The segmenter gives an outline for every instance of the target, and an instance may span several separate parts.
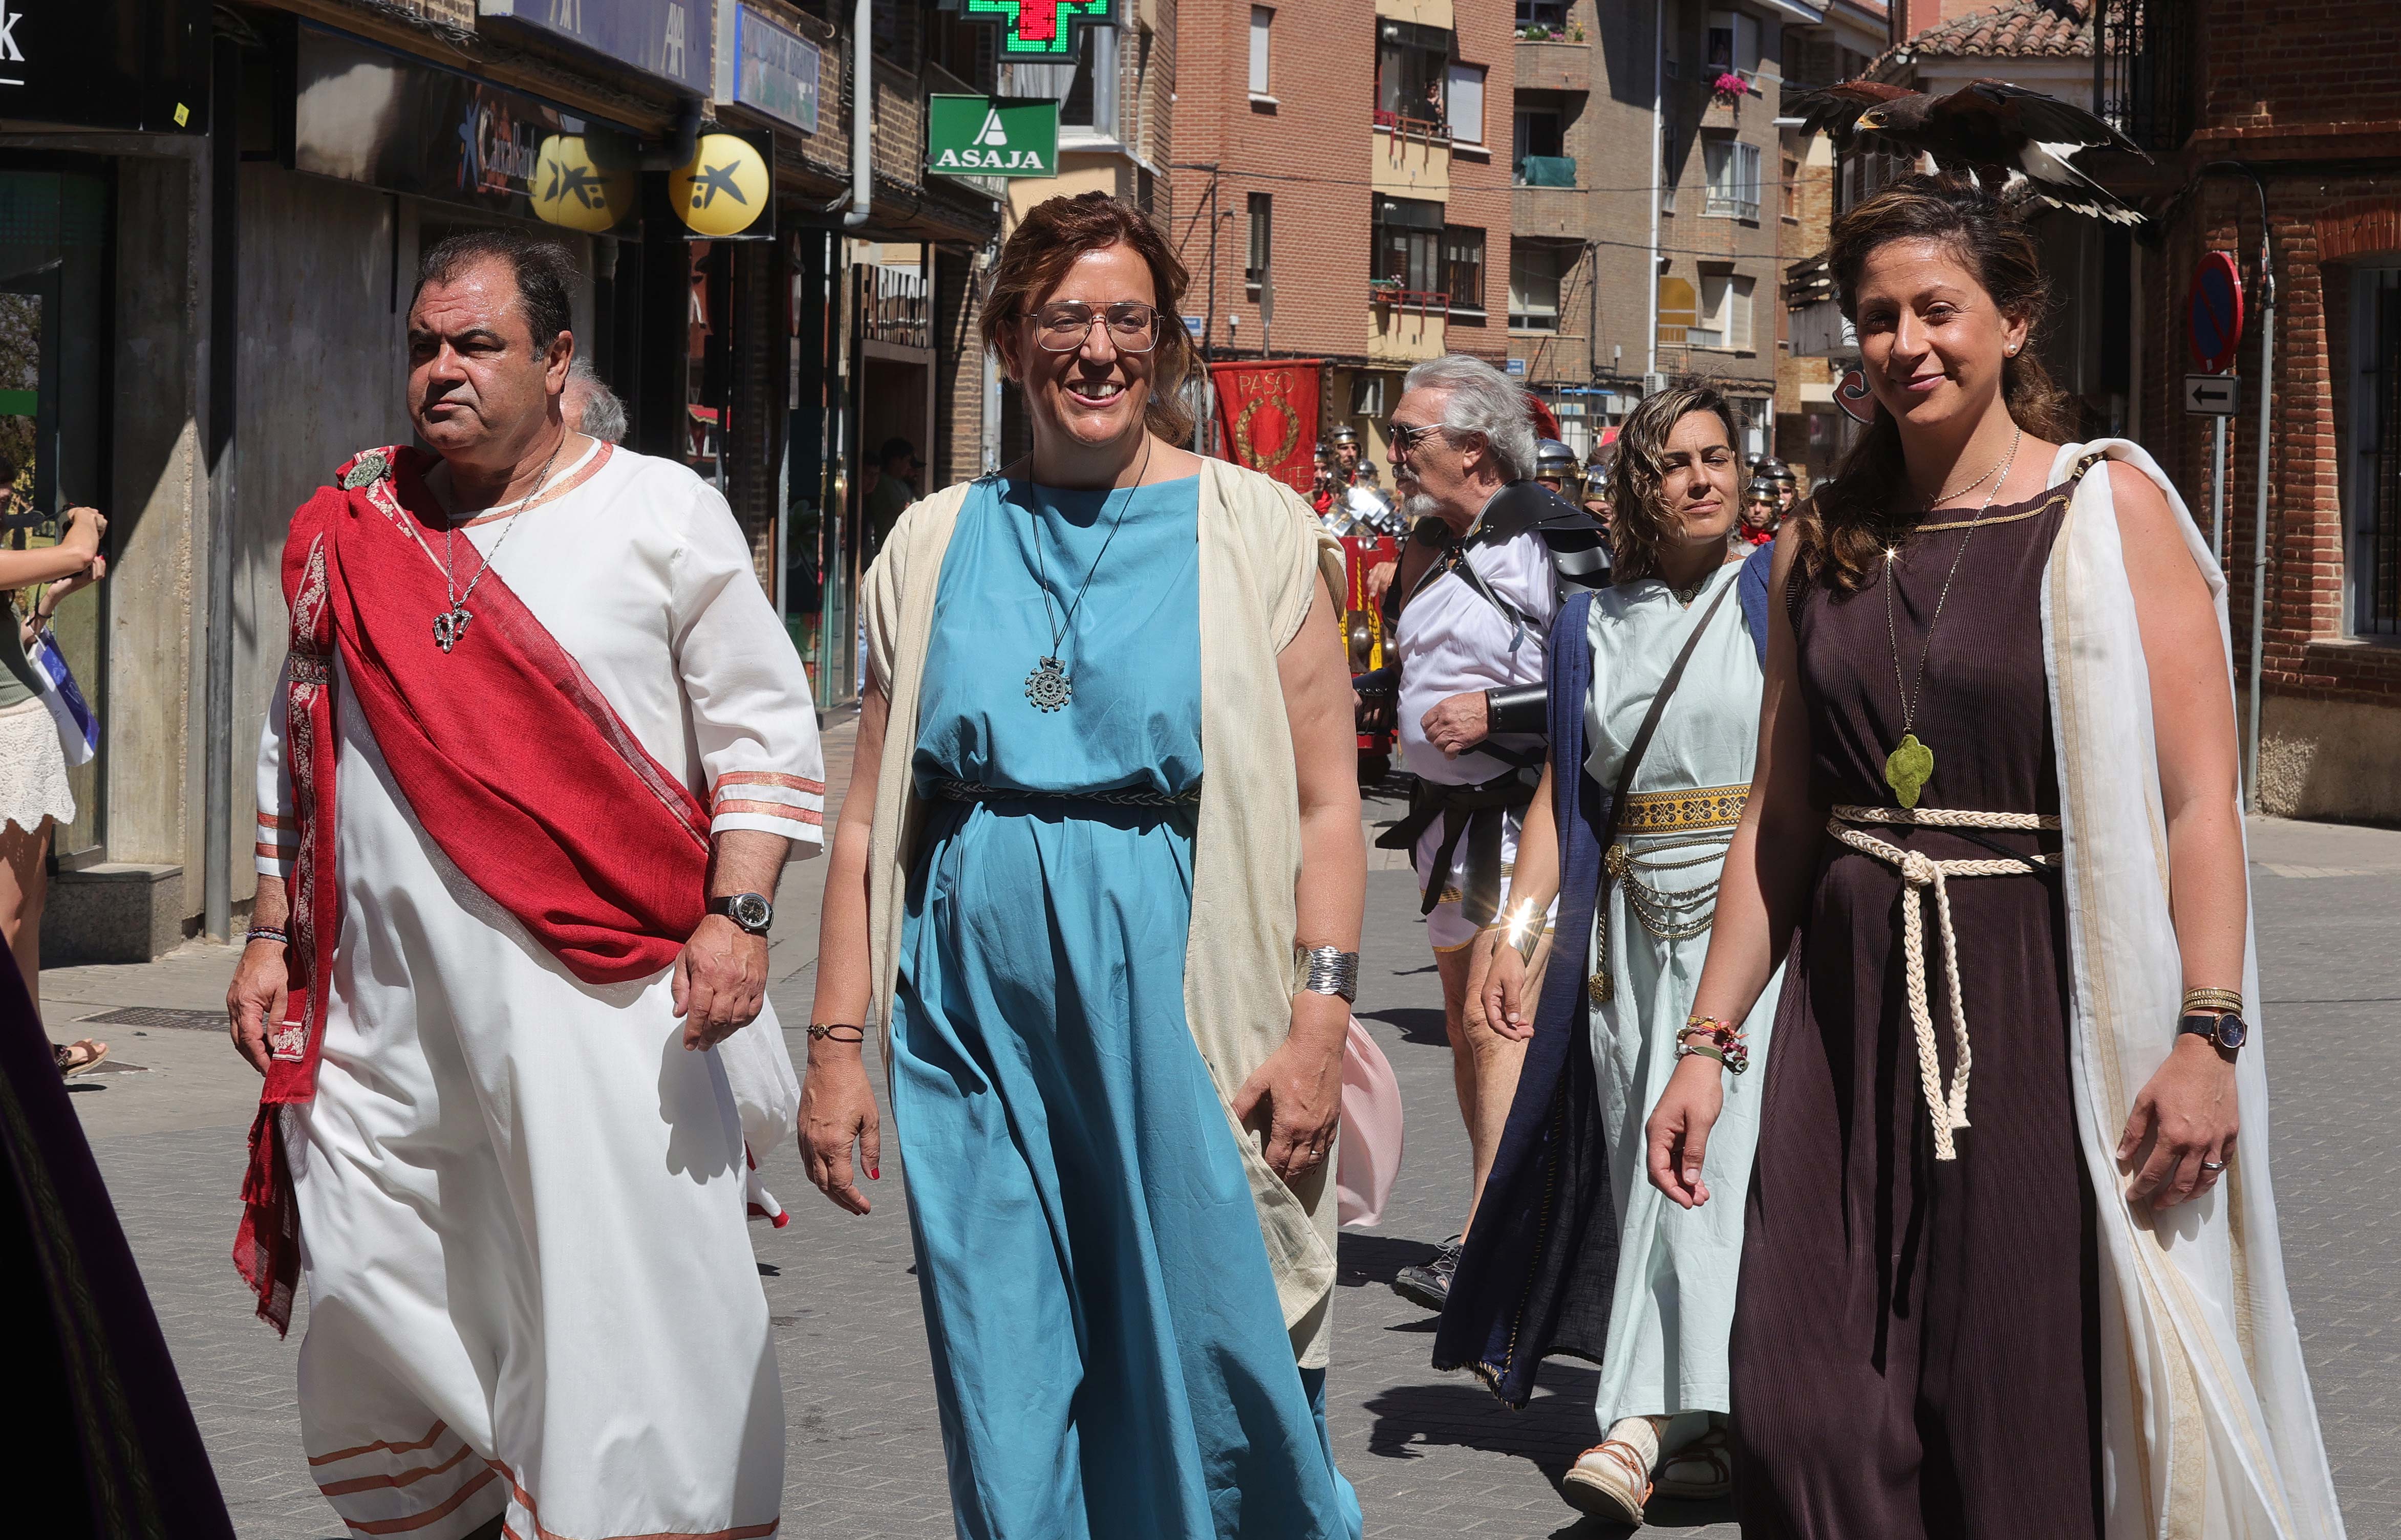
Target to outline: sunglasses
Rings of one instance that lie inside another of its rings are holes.
[[[1387,437],[1394,451],[1405,456],[1413,453],[1420,442],[1429,436],[1446,431],[1441,424],[1416,426],[1393,421],[1386,424]]]

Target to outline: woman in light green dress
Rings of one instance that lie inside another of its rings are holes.
[[[1605,1438],[1577,1460],[1561,1491],[1581,1510],[1638,1524],[1652,1495],[1722,1498],[1731,1490],[1722,1418],[1729,1405],[1727,1351],[1743,1238],[1739,1200],[1749,1179],[1775,995],[1769,990],[1744,1029],[1753,1072],[1727,1076],[1726,1104],[1703,1167],[1711,1190],[1736,1199],[1686,1211],[1667,1202],[1645,1177],[1644,1122],[1668,1080],[1707,953],[1719,874],[1752,776],[1763,676],[1757,647],[1735,591],[1742,566],[1727,538],[1736,520],[1739,465],[1729,410],[1715,391],[1689,388],[1649,397],[1622,430],[1614,492],[1615,582],[1593,600],[1586,634],[1593,653],[1581,771],[1609,795],[1668,673],[1698,632],[1685,667],[1640,758],[1605,861],[1604,890],[1594,908],[1591,1052],[1603,1110],[1619,1250],[1596,1414]],[[1471,988],[1498,1031],[1530,1033],[1534,1010],[1528,968],[1499,927],[1479,939]],[[1559,843],[1549,786],[1550,765],[1520,838],[1516,891],[1545,903],[1559,882]]]

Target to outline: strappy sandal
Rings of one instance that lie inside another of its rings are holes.
[[[108,1057],[109,1050],[107,1044],[85,1038],[69,1044],[53,1044],[54,1057],[63,1078],[70,1078],[91,1071]]]
[[[1563,1479],[1561,1492],[1565,1500],[1581,1513],[1618,1522],[1638,1525],[1643,1523],[1644,1506],[1653,1492],[1653,1484],[1640,1451],[1624,1440],[1611,1439],[1584,1451]]]
[[[1681,1501],[1715,1501],[1731,1494],[1731,1456],[1727,1429],[1715,1422],[1701,1437],[1663,1458],[1653,1488],[1659,1497]],[[1686,1467],[1680,1475],[1677,1467]]]

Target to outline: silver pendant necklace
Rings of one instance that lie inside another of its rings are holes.
[[[1031,533],[1037,566],[1037,580],[1045,606],[1046,620],[1051,624],[1052,634],[1049,656],[1041,657],[1025,680],[1024,694],[1031,704],[1046,714],[1059,711],[1072,700],[1074,687],[1058,656],[1073,618],[1125,517],[1133,491],[1140,486],[1146,473],[1151,443],[1146,433],[1145,454],[1134,482],[1127,485],[1115,520],[1082,584],[1063,616],[1053,620],[1055,606],[1049,588],[1039,524]]]
[[[460,524],[455,520],[446,525],[443,565],[448,601],[446,607],[434,616],[432,628],[439,649],[447,656],[463,637],[473,615],[465,604],[496,557],[499,550],[515,526],[514,517],[483,560],[462,592],[457,586],[454,563],[455,535]],[[541,495],[567,436],[563,430],[531,492],[509,511],[519,514],[532,506]]]

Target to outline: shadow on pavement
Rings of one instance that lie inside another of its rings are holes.
[[[1372,1284],[1389,1287],[1401,1269],[1425,1261],[1435,1251],[1437,1243],[1412,1238],[1347,1231],[1340,1233],[1338,1250],[1338,1284],[1348,1288]]]
[[[1399,1031],[1404,1041],[1411,1044],[1439,1047],[1447,1046],[1444,1010],[1438,1007],[1391,1007],[1378,1011],[1359,1013],[1360,1018],[1390,1025]]]

